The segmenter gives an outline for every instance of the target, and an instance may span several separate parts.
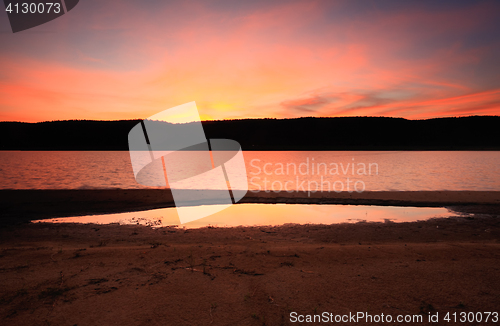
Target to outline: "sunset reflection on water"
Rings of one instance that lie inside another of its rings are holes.
[[[35,222],[62,223],[85,223],[106,224],[117,223],[123,225],[131,225],[138,224],[158,227],[165,226],[183,226],[187,228],[198,228],[210,226],[225,227],[273,225],[281,225],[289,223],[296,224],[329,224],[367,222],[410,222],[438,217],[448,217],[457,215],[445,208],[410,207],[347,205],[273,204],[237,204],[207,217],[181,225],[175,208],[168,208],[115,214],[95,215],[51,219],[34,221]],[[206,206],[194,206],[189,209],[195,210],[206,209]]]

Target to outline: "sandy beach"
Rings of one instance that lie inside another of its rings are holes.
[[[0,318],[5,325],[291,325],[294,316],[320,315],[343,316],[360,312],[373,315],[412,316],[423,320],[409,324],[429,324],[428,318],[437,314],[441,325],[446,313],[500,312],[500,229],[498,193],[458,192],[428,193],[392,195],[385,193],[367,193],[362,201],[412,202],[416,205],[462,204],[461,210],[477,214],[409,223],[366,223],[323,225],[294,225],[250,227],[185,229],[136,226],[77,224],[32,224],[4,225],[0,230]],[[99,196],[102,209],[109,200],[104,194],[112,195],[118,192],[103,191]],[[166,203],[153,203],[158,197],[143,192],[153,206]],[[38,197],[41,202],[55,198],[49,194],[47,198]],[[77,197],[82,201],[98,194]],[[369,324],[364,318],[357,324]],[[343,200],[356,199],[346,195]],[[315,196],[313,200],[326,200]]]

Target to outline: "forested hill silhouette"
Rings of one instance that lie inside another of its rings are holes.
[[[401,118],[371,117],[300,118],[292,119],[255,119],[204,121],[203,125],[207,138],[223,138],[237,140],[244,150],[500,150],[500,116],[471,116],[455,118],[440,118],[424,120],[408,120]],[[8,122],[0,122],[0,150],[128,150],[128,131],[141,120],[103,121],[81,120],[71,120],[36,123]],[[167,128],[182,128],[182,125],[172,125],[164,123]]]

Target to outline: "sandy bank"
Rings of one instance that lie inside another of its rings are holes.
[[[118,190],[0,190],[0,223],[15,221],[70,216],[94,214],[112,213],[170,207],[174,206],[172,195],[169,189],[130,189]],[[371,192],[366,191],[362,193],[335,192],[311,193],[309,197],[307,192],[280,193],[270,192],[249,192],[239,203],[291,203],[336,204],[411,206],[500,205],[500,191],[434,191],[400,192],[391,191]]]
[[[500,281],[500,223],[497,217],[457,218],[408,223],[361,223],[355,224],[236,228],[225,229],[211,228],[188,230],[169,228],[153,229],[139,226],[47,224],[32,224],[0,229],[0,320],[7,325],[111,325],[291,325],[289,313],[310,314],[328,312],[336,314],[363,312],[396,316],[402,314],[423,315],[439,313],[442,318],[446,312],[465,312],[500,311]]]

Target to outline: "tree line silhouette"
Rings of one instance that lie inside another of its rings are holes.
[[[204,121],[202,123],[207,138],[223,138],[237,140],[241,145],[243,150],[500,150],[500,116],[469,116],[471,117],[439,118],[423,120],[409,120],[401,118],[373,117],[343,117],[321,118],[310,117],[290,119],[251,119]],[[101,121],[87,120],[68,120],[36,123],[10,122],[0,122],[0,150],[128,150],[128,133],[140,120]],[[182,128],[183,125],[173,125],[165,122],[165,128]]]

